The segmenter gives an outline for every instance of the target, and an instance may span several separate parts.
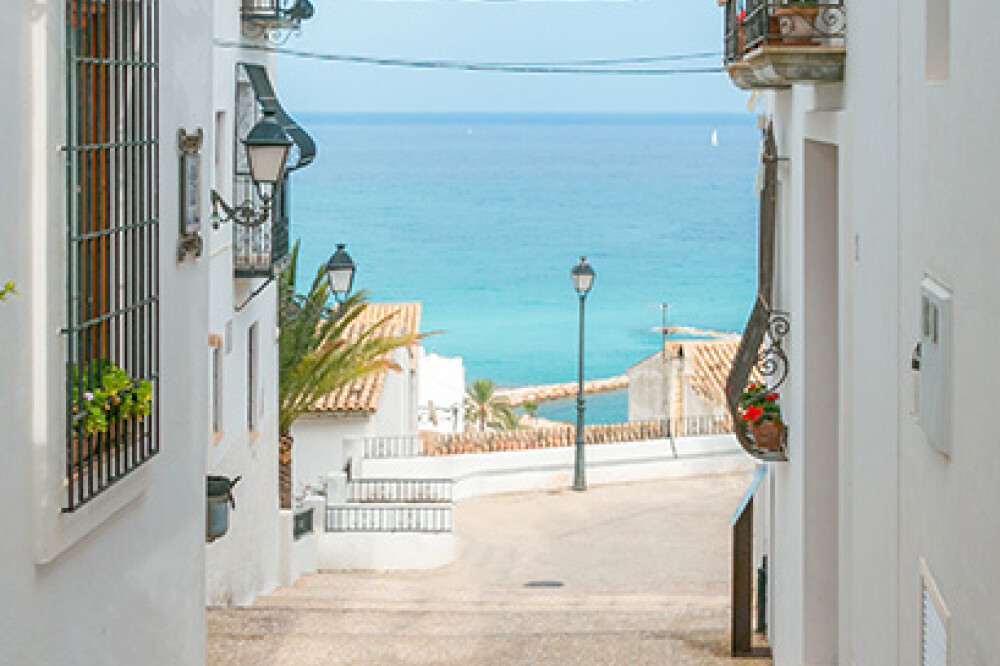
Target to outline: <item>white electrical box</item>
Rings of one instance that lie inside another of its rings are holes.
[[[919,401],[918,414],[920,423],[933,446],[947,456],[951,451],[952,411],[952,363],[954,339],[953,326],[953,303],[952,292],[932,278],[926,277],[921,284],[921,323],[919,377]]]

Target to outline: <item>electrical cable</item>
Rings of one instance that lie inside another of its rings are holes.
[[[645,76],[661,76],[691,74],[716,74],[725,71],[722,66],[673,68],[635,68],[579,66],[563,63],[555,65],[541,65],[475,62],[453,60],[413,59],[322,53],[261,44],[249,44],[226,40],[215,40],[215,44],[220,47],[265,52],[308,60],[418,69],[430,69],[521,74],[567,74]],[[678,56],[651,57],[650,62],[665,59],[682,59],[710,56],[699,54],[683,54]],[[641,61],[635,59],[605,59],[612,64]]]

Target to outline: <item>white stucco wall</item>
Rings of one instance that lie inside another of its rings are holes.
[[[460,500],[481,495],[569,488],[572,483],[574,452],[572,447],[490,453],[391,459],[364,459],[359,472],[363,478],[453,479],[455,483],[454,500]],[[586,450],[587,483],[595,485],[684,476],[731,473],[753,470],[753,463],[741,450],[732,435],[678,438],[672,446],[669,440],[617,444],[587,445]]]
[[[394,350],[393,360],[399,366],[399,370],[389,370],[386,374],[384,385],[380,396],[377,410],[374,416],[375,428],[375,436],[391,436],[416,434],[417,423],[418,375],[417,357],[414,351],[405,348]]]
[[[233,278],[233,223],[224,223],[217,230],[206,224],[206,253],[210,268],[211,333],[223,341],[222,404],[222,428],[218,434],[210,429],[204,438],[208,473],[242,479],[234,489],[237,508],[231,514],[229,533],[224,537],[206,546],[206,595],[209,605],[246,605],[278,585],[280,529],[278,510],[277,352],[276,285],[269,286],[247,303],[248,297],[265,279]],[[254,51],[213,48],[212,121],[207,125],[203,163],[207,181],[232,203],[232,192],[235,144],[234,135],[237,62],[272,64],[266,55]],[[214,0],[214,33],[218,39],[241,40],[240,0]],[[248,335],[252,325],[257,324],[256,406],[254,431],[248,427]],[[280,85],[272,69],[272,80],[280,96]],[[220,128],[215,117],[222,111],[224,120]],[[211,349],[203,345],[204,354],[210,358]],[[211,374],[205,376],[211,386]]]
[[[462,432],[464,428],[465,369],[462,357],[446,357],[426,352],[423,347],[418,347],[418,382],[417,393],[419,429],[445,433]],[[429,410],[433,407],[436,414],[437,424],[432,423]]]
[[[832,663],[881,665],[918,663],[920,654],[920,562],[924,560],[949,608],[951,663],[989,664],[999,652],[1000,580],[991,561],[1000,543],[1000,526],[988,509],[1000,505],[1000,490],[991,481],[1000,465],[988,408],[1000,381],[1000,358],[989,352],[1000,315],[995,254],[1000,241],[991,182],[1000,143],[992,110],[1000,100],[996,70],[986,67],[990,7],[984,2],[950,3],[951,31],[929,36],[924,9],[897,2],[851,4],[845,85],[797,89],[775,95],[782,166],[779,306],[793,313],[788,349],[793,373],[783,392],[791,433],[789,463],[772,466],[771,635],[777,664]],[[920,282],[929,274],[954,292],[953,452],[949,459],[933,448],[915,417],[918,374],[910,370],[910,356],[920,334]],[[809,247],[809,229],[829,214],[809,204],[809,171],[817,156],[809,141],[839,146],[837,337],[809,314],[830,307],[831,294],[809,276],[819,268]],[[947,80],[927,79],[927,44],[951,54]],[[822,371],[823,358],[812,351],[833,345],[840,361],[837,372]],[[814,621],[819,607],[837,607],[838,620],[819,627]],[[837,423],[817,408],[835,406],[840,395]],[[831,449],[830,430],[839,431],[835,454]],[[834,498],[838,507],[836,516],[828,508]]]
[[[301,494],[305,487],[324,488],[323,480],[330,472],[342,472],[348,459],[345,450],[345,440],[358,440],[375,435],[375,427],[374,418],[369,416],[343,417],[325,414],[307,414],[296,421],[291,431],[294,438],[293,455],[293,484],[296,494]]]
[[[205,354],[200,353],[208,336],[207,261],[176,262],[178,169],[173,140],[179,127],[190,129],[210,124],[210,71],[202,66],[211,56],[211,7],[192,0],[178,0],[160,15],[160,229],[160,455],[71,515],[59,512],[63,501],[65,378],[64,340],[59,331],[65,324],[65,162],[59,148],[65,141],[64,2],[6,2],[0,31],[0,84],[11,103],[2,105],[0,120],[10,130],[0,167],[0,280],[15,279],[21,295],[0,307],[0,398],[8,410],[2,434],[4,453],[0,499],[6,508],[0,520],[0,590],[0,663],[91,665],[134,663],[199,666],[205,662],[204,575],[204,435],[208,428]]]
[[[664,362],[662,353],[657,353],[628,368],[626,372],[628,379],[628,418],[630,422],[658,420],[665,418],[666,413],[665,399]]]

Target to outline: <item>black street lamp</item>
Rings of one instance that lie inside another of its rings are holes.
[[[250,198],[240,204],[229,205],[215,189],[211,193],[214,211],[213,215],[214,225],[217,229],[221,221],[228,221],[247,227],[258,227],[269,219],[276,192],[285,174],[287,159],[293,143],[284,130],[275,119],[273,109],[266,109],[262,118],[254,126],[243,143],[247,154],[251,179],[262,203],[259,209]],[[225,216],[225,220],[219,214],[220,209]]]
[[[338,244],[335,251],[328,261],[326,269],[331,292],[338,303],[343,302],[351,292],[356,271],[356,266],[352,259],[346,251],[344,244]]]
[[[584,392],[584,320],[585,300],[593,285],[596,274],[592,267],[588,264],[585,257],[581,257],[579,262],[571,271],[574,288],[579,298],[579,346],[578,369],[577,417],[576,432],[574,478],[573,491],[586,491],[584,449],[585,444],[584,431],[584,411],[585,407]]]

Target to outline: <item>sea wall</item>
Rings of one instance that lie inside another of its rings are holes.
[[[575,396],[578,391],[578,383],[574,381],[555,384],[499,389],[495,392],[498,396],[505,399],[513,406],[520,406],[528,402],[534,402],[538,403]],[[629,381],[625,374],[617,377],[585,381],[584,386],[584,392],[588,394],[612,391],[627,388]]]

